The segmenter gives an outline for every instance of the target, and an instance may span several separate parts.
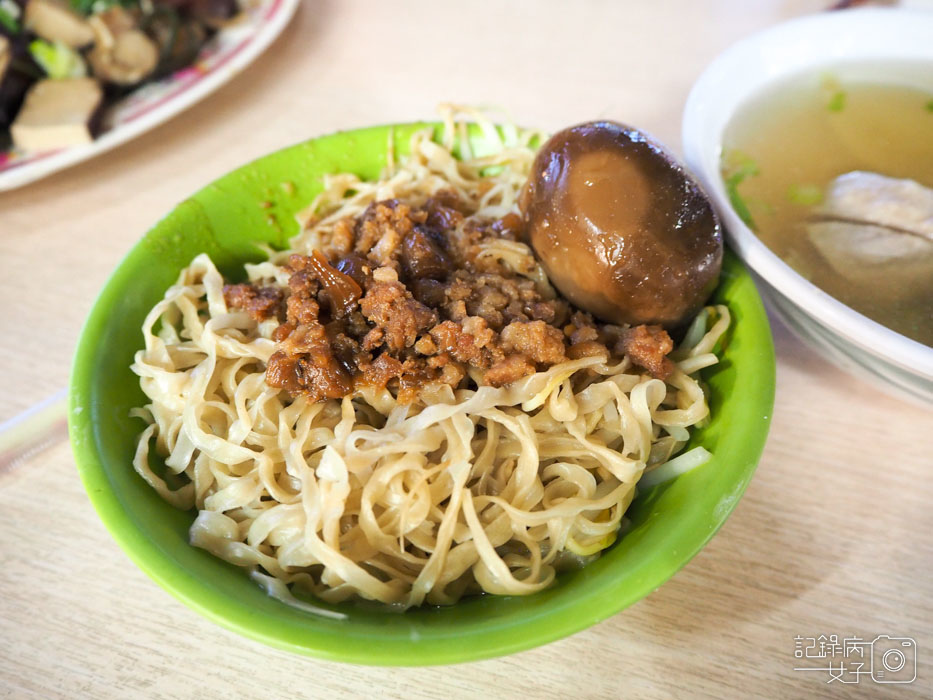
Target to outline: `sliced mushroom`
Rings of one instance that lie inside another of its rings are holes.
[[[121,86],[130,86],[139,83],[154,72],[159,62],[159,49],[153,40],[137,27],[132,15],[119,7],[114,7],[93,16],[89,19],[95,35],[95,45],[88,54],[87,58],[95,76],[105,82]]]
[[[43,39],[53,42],[60,42],[74,49],[79,49],[87,46],[93,42],[95,37],[91,26],[87,20],[72,10],[61,0],[30,0],[26,6],[24,21],[25,27]]]
[[[94,13],[88,20],[91,25],[95,35],[96,42],[103,42],[110,45],[115,35],[138,28],[137,20],[131,13],[119,5],[115,5],[101,12]]]
[[[25,150],[48,150],[92,142],[103,98],[103,92],[96,80],[89,78],[71,78],[73,79],[45,80],[39,81],[27,93],[23,106],[10,129],[15,146]]]

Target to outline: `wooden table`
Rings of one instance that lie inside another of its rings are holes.
[[[779,385],[771,435],[757,475],[724,529],[689,565],[656,593],[603,623],[560,642],[502,659],[450,667],[400,670],[352,667],[303,658],[270,649],[226,631],[183,606],[143,575],[110,539],[84,495],[68,446],[61,444],[0,477],[0,697],[355,697],[431,698],[438,697],[930,697],[933,693],[933,414],[880,394],[812,353],[775,322]],[[518,122],[551,129],[601,116],[638,124],[678,149],[681,112],[691,84],[714,56],[741,37],[790,16],[822,9],[828,1],[588,2],[371,3],[329,0],[307,2],[277,45],[229,86],[176,119],[110,154],[20,190],[0,195],[0,397],[0,422],[64,387],[78,330],[110,271],[146,229],[184,197],[234,167],[281,146],[340,128],[429,117],[440,100],[507,106]],[[910,686],[826,683],[829,673],[795,671],[795,636],[914,637],[919,648],[919,679]]]

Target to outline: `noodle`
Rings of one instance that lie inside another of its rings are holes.
[[[611,361],[599,355],[566,361],[502,387],[427,385],[415,404],[400,403],[389,389],[364,388],[344,398],[312,402],[305,396],[294,397],[265,383],[266,365],[274,351],[275,319],[259,322],[225,303],[222,277],[206,254],[197,256],[148,315],[142,327],[145,344],[132,366],[150,403],[133,413],[147,421],[134,460],[135,469],[162,497],[177,508],[199,510],[190,532],[192,543],[229,562],[246,567],[269,594],[313,612],[319,610],[291,596],[302,590],[333,604],[356,596],[406,608],[424,603],[449,604],[472,592],[525,596],[547,587],[568,559],[592,557],[614,541],[641,474],[670,460],[687,442],[690,428],[706,418],[709,411],[702,387],[691,374],[716,362],[714,346],[729,324],[729,312],[722,305],[702,312],[717,319],[710,331],[695,327],[673,357],[679,365],[665,382],[638,372],[627,358]],[[336,223],[387,197],[418,202],[441,190],[453,190],[479,215],[499,217],[516,210],[516,198],[533,162],[535,132],[497,131],[479,114],[471,114],[502,147],[481,158],[464,149],[460,161],[451,152],[462,124],[450,110],[442,144],[432,142],[430,129],[413,136],[410,157],[400,163],[393,154],[383,180],[369,184],[348,173],[325,176],[323,192],[299,218],[303,228],[288,251],[246,268],[249,280],[284,285],[289,276],[282,266],[289,253],[326,249]],[[540,291],[554,295],[546,275],[524,243],[504,240],[481,250],[532,281]],[[166,457],[162,476],[149,467],[149,451]]]

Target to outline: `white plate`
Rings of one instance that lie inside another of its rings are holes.
[[[45,152],[0,151],[0,191],[13,189],[34,181],[110,150],[163,123],[207,96],[226,83],[251,63],[278,37],[294,14],[301,0],[261,0],[245,11],[242,21],[217,33],[205,46],[194,63],[161,80],[145,85],[110,107],[104,119],[104,129],[97,139],[90,144]]]

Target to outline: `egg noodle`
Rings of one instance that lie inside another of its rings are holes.
[[[264,369],[277,344],[270,338],[278,320],[257,321],[225,304],[223,279],[207,255],[198,255],[148,315],[142,327],[145,344],[132,366],[150,403],[132,413],[149,423],[139,438],[133,467],[165,500],[178,508],[199,511],[190,531],[190,542],[233,564],[249,568],[255,580],[277,598],[322,615],[339,615],[292,597],[300,591],[332,604],[355,596],[405,608],[424,604],[451,604],[470,592],[525,596],[549,586],[562,566],[584,563],[614,542],[642,474],[675,474],[704,462],[710,455],[700,447],[673,458],[689,441],[689,428],[704,422],[710,410],[696,372],[717,362],[713,349],[731,321],[725,306],[708,307],[697,318],[672,356],[677,368],[665,382],[651,377],[625,359],[608,362],[601,356],[566,361],[502,387],[428,385],[414,404],[400,404],[389,389],[361,389],[346,398],[312,402],[266,385]],[[517,210],[516,200],[532,166],[536,133],[493,127],[482,113],[449,107],[440,143],[433,142],[431,128],[412,136],[409,157],[399,160],[390,142],[388,167],[379,182],[364,182],[350,173],[325,176],[323,191],[299,218],[303,226],[288,252],[270,252],[269,261],[245,266],[249,281],[287,286],[287,254],[322,249],[338,220],[360,214],[370,203],[388,198],[419,204],[440,190],[454,190],[475,214],[498,217]],[[481,251],[546,287],[547,276],[526,244],[501,240]],[[493,152],[475,155],[466,140],[467,118],[478,124]],[[164,457],[164,469],[150,467],[150,449]]]

